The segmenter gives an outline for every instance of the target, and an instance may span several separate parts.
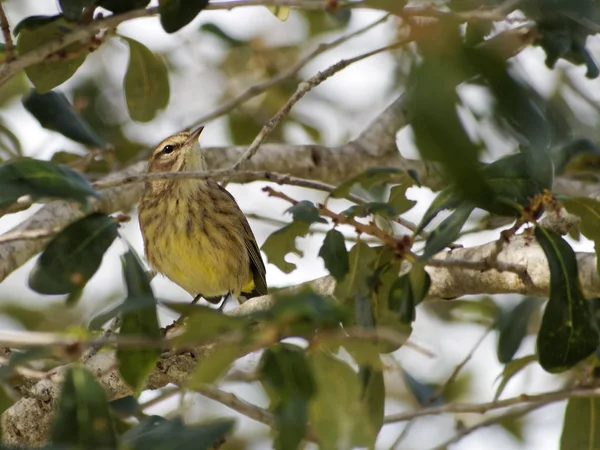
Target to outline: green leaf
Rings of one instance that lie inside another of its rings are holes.
[[[63,444],[88,449],[96,449],[117,448],[117,443],[106,395],[104,390],[91,373],[85,368],[79,365],[72,365],[67,370],[62,388],[57,411],[53,421],[51,436],[51,441],[55,444]]]
[[[318,255],[323,258],[326,268],[337,281],[341,281],[349,271],[349,258],[345,243],[344,235],[335,229],[331,229],[326,235]]]
[[[415,308],[426,296],[429,290],[431,283],[430,275],[427,273],[423,264],[415,263],[410,271],[397,279],[391,286],[389,292],[388,306],[391,311],[395,311],[399,313],[400,321],[405,324],[409,324],[415,320],[416,313]]]
[[[597,257],[597,261],[600,261],[599,252],[600,254],[600,202],[587,197],[578,197],[576,198],[560,198],[561,202],[568,212],[577,215],[581,220],[579,227],[582,234],[587,238],[594,241]],[[600,268],[600,264],[597,263],[597,267]]]
[[[377,435],[370,426],[368,417],[361,399],[361,389],[356,372],[346,363],[323,351],[319,351],[309,355],[309,361],[312,366],[316,387],[316,392],[310,404],[310,418],[316,432],[321,448],[328,449],[363,447],[374,447]]]
[[[494,397],[494,401],[498,400],[501,394],[508,383],[516,374],[528,365],[533,362],[537,362],[537,357],[534,355],[529,355],[518,359],[512,360],[506,364],[501,375],[502,379],[497,389]]]
[[[591,397],[587,398],[585,397],[579,398],[575,397],[568,400],[564,418],[563,427],[560,442],[560,450],[594,450],[600,447],[600,399]]]
[[[74,200],[82,204],[87,202],[88,197],[100,198],[101,196],[90,184],[88,180],[81,174],[68,168],[45,161],[26,158],[19,158],[0,164],[0,207],[7,205],[26,195],[30,195],[35,200],[45,198],[60,198]]]
[[[293,253],[301,257],[303,256],[303,252],[296,247],[296,238],[306,236],[310,228],[310,224],[301,221],[297,222],[293,222],[272,233],[266,240],[260,248],[267,256],[269,263],[273,264],[279,268],[283,273],[291,273],[296,267],[296,265],[285,261],[285,256],[289,253]]]
[[[400,0],[365,0],[365,7],[372,8],[382,10],[400,16],[402,16],[406,1]]]
[[[422,259],[429,259],[455,241],[459,236],[462,229],[472,212],[473,208],[469,205],[461,205],[437,227],[435,228],[427,239],[425,247],[423,251]]]
[[[84,8],[94,4],[96,0],[59,0],[59,5],[66,19],[73,21],[79,20]]]
[[[284,212],[292,214],[293,220],[295,222],[303,222],[308,224],[312,224],[316,222],[323,223],[327,223],[326,220],[320,217],[318,210],[312,202],[304,200],[297,203],[291,207]]]
[[[387,203],[393,207],[398,215],[402,214],[410,210],[416,205],[417,201],[410,200],[406,197],[406,193],[408,189],[414,184],[413,180],[409,178],[408,180],[399,185],[392,187],[390,191],[389,197]]]
[[[421,382],[412,376],[409,372],[402,368],[402,376],[407,387],[413,395],[418,404],[423,407],[426,406],[437,406],[444,403],[442,396],[435,397],[438,390],[438,386],[434,384],[426,384]]]
[[[452,187],[445,189],[438,194],[425,213],[415,233],[415,235],[419,233],[442,211],[448,209],[453,209],[457,208],[461,201],[453,191]]]
[[[218,445],[224,442],[226,436],[230,434],[234,427],[235,421],[230,419],[211,420],[200,424],[192,425],[186,425],[180,417],[172,420],[167,420],[159,416],[150,416],[136,426],[127,431],[121,438],[125,448],[132,450],[182,450],[186,449],[203,450],[211,450],[216,449]]]
[[[141,409],[140,405],[137,400],[134,396],[129,395],[124,397],[113,400],[108,403],[112,411],[122,417],[129,417],[134,416],[140,413]]]
[[[261,382],[270,395],[272,401],[271,405],[276,419],[274,446],[278,449],[292,450],[298,448],[306,433],[308,424],[308,406],[316,390],[312,369],[305,357],[304,350],[297,346],[289,344],[279,343],[265,350],[260,360],[259,371]]]
[[[500,363],[505,364],[509,363],[519,348],[523,339],[526,336],[531,316],[539,308],[539,299],[532,297],[525,297],[522,301],[509,311],[502,314],[498,324],[498,332],[497,355]]]
[[[372,274],[373,270],[370,266],[377,256],[376,251],[363,242],[359,242],[352,247],[349,253],[349,271],[343,279],[335,284],[334,296],[343,304],[354,299],[357,294],[367,295],[369,293],[368,278]]]
[[[69,225],[51,240],[38,260],[29,277],[29,285],[31,289],[42,294],[54,295],[72,293],[83,288],[89,280],[95,274],[101,263],[104,255],[118,234],[117,224],[111,217],[98,213],[94,213]]]
[[[91,147],[98,147],[103,148],[108,145],[103,139],[99,137],[83,118],[77,113],[63,93],[52,91],[42,94],[32,90],[21,100],[24,106],[39,122],[44,128],[55,131],[72,140]]]
[[[250,323],[244,318],[227,315],[216,309],[201,305],[196,305],[173,302],[161,302],[161,304],[179,313],[187,315],[185,329],[182,334],[174,338],[173,342],[176,347],[188,346],[188,347],[200,344],[225,334],[244,329]]]
[[[238,341],[230,343],[223,343],[218,345],[211,351],[203,357],[196,368],[188,378],[187,386],[193,390],[198,388],[206,384],[215,382],[226,373],[228,368],[232,365],[234,361],[243,356],[246,352]]]
[[[127,290],[127,297],[125,302],[145,303],[147,307],[125,312],[122,316],[122,323],[119,335],[145,337],[152,340],[158,340],[162,337],[157,315],[155,299],[147,275],[138,258],[130,249],[122,256],[123,274]],[[135,392],[139,393],[144,386],[147,378],[157,361],[161,353],[160,349],[144,348],[119,347],[116,354],[120,373],[123,378]]]
[[[53,55],[57,60],[51,60],[47,59],[42,62],[26,67],[25,72],[27,76],[39,93],[46,93],[72,77],[85,60],[88,52],[86,45],[76,41]],[[19,33],[16,45],[19,55],[24,55],[51,41],[57,41],[72,31],[73,26],[60,16],[51,21],[49,17],[47,23],[33,28],[23,26]]]
[[[137,9],[145,8],[150,2],[150,0],[96,0],[96,4],[116,14],[125,12]]]
[[[191,22],[208,4],[210,0],[159,0],[159,11],[161,24],[164,30],[168,33],[174,33]]]
[[[372,427],[373,431],[378,434],[383,424],[384,416],[385,397],[386,395],[383,372],[369,367],[361,367],[359,371],[359,377],[362,387],[362,402],[367,411],[369,418],[369,423]]]
[[[22,20],[14,27],[13,32],[14,36],[17,38],[21,31],[25,29],[33,30],[42,26],[49,24],[58,20],[62,18],[61,14],[51,16],[43,15],[34,15],[27,17]]]
[[[143,296],[126,299],[122,302],[111,308],[107,311],[100,313],[90,320],[88,327],[89,331],[99,331],[105,323],[119,315],[128,314],[132,312],[151,307],[155,307],[154,303],[150,306]]]
[[[272,14],[281,21],[286,21],[289,16],[291,9],[290,7],[282,6],[267,6],[267,7]]]
[[[341,212],[343,214],[349,218],[360,217],[366,217],[370,215],[378,215],[385,218],[394,217],[399,215],[395,208],[387,203],[379,202],[372,202],[363,204],[359,205],[355,205]]]
[[[329,197],[336,198],[343,198],[348,196],[353,186],[358,183],[365,189],[368,190],[372,188],[389,182],[400,175],[404,173],[401,169],[390,167],[371,167],[358,175],[353,177],[339,185],[334,191],[330,193]]]
[[[156,55],[145,46],[134,39],[122,37],[128,43],[130,50],[130,56],[127,70],[123,84],[128,110],[132,120],[140,122],[150,122],[159,111],[167,107],[170,97],[170,90],[168,70],[161,58]]]
[[[48,347],[34,347],[23,351],[12,350],[8,363],[0,367],[0,381],[7,381],[13,374],[15,368],[31,361],[39,361],[52,355],[52,350]]]
[[[545,253],[550,269],[550,296],[542,320],[537,340],[537,348],[540,365],[548,372],[555,373],[567,370],[593,353],[600,343],[597,327],[593,316],[590,304],[584,297],[580,284],[576,257],[574,252],[567,242],[554,232],[539,226],[535,226],[535,237]]]

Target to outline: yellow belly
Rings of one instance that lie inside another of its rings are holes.
[[[140,223],[144,236],[145,252],[149,263],[157,272],[162,273],[193,296],[201,294],[205,297],[221,296],[231,292],[235,295],[252,290],[254,284],[249,267],[249,258],[244,243],[243,236],[236,236],[232,229],[228,234],[223,228],[214,225],[206,218],[190,225],[188,222],[190,217],[189,211],[180,210],[173,202],[166,202],[151,214],[140,210]]]

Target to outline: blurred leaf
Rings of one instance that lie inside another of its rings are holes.
[[[365,0],[365,6],[370,8],[379,9],[399,16],[403,16],[403,10],[406,5],[406,1],[402,0]]]
[[[310,224],[317,222],[322,223],[327,223],[327,221],[319,216],[318,210],[312,202],[304,200],[297,203],[291,207],[286,210],[285,213],[291,213],[294,221],[300,222],[304,222]]]
[[[7,205],[26,195],[30,195],[34,200],[46,198],[60,198],[74,200],[82,204],[87,202],[88,197],[100,198],[101,196],[90,184],[88,180],[81,174],[68,168],[45,161],[26,158],[19,158],[0,164],[0,208]]]
[[[509,363],[519,348],[526,334],[532,314],[537,310],[540,305],[539,299],[532,297],[524,297],[522,301],[509,311],[502,314],[500,319],[497,324],[498,330],[497,356],[500,363],[505,364]]]
[[[595,351],[600,342],[597,327],[591,310],[590,303],[585,299],[579,282],[577,261],[573,250],[568,243],[555,233],[538,225],[535,229],[535,237],[545,253],[550,269],[550,296],[542,320],[537,340],[537,346],[539,361],[543,369],[551,373],[563,372],[589,356]]]
[[[361,389],[357,375],[348,364],[322,351],[318,351],[310,354],[309,359],[313,369],[316,387],[316,393],[310,404],[310,418],[318,437],[321,448],[328,449],[363,447],[373,447],[377,436],[368,424],[368,417],[361,401]]]
[[[326,268],[337,281],[341,281],[349,271],[349,258],[345,243],[344,235],[336,229],[331,229],[326,235],[318,255],[323,258]]]
[[[130,395],[110,401],[109,404],[111,410],[122,417],[127,417],[134,416],[142,411],[140,405],[135,397],[131,395]]]
[[[369,417],[369,423],[372,427],[375,434],[378,435],[383,424],[385,400],[385,386],[383,372],[369,367],[361,367],[359,370],[359,380],[361,381],[362,391],[361,399]]]
[[[494,397],[494,401],[498,400],[501,394],[508,383],[512,378],[514,376],[528,365],[534,362],[537,362],[537,357],[534,355],[529,355],[518,359],[512,360],[506,364],[501,375],[502,379],[497,389]]]
[[[416,318],[415,308],[425,297],[428,293],[431,282],[430,276],[425,270],[424,265],[415,263],[409,272],[396,279],[390,288],[389,292],[388,303],[389,309],[399,313],[400,321],[405,324],[410,324]]]
[[[167,33],[174,33],[191,22],[208,4],[210,0],[159,0],[159,7],[160,21],[163,28]]]
[[[21,366],[30,361],[39,361],[44,358],[51,356],[52,352],[51,348],[47,347],[34,347],[22,351],[16,350],[11,350],[9,362],[0,367],[0,380],[3,381],[7,380],[13,375],[15,367]],[[1,392],[4,389],[0,389]]]
[[[289,16],[291,9],[290,7],[282,6],[267,6],[267,7],[273,14],[273,15],[281,21],[286,21]]]
[[[80,290],[89,281],[99,268],[105,253],[118,235],[117,223],[111,217],[98,213],[94,213],[69,225],[51,240],[36,263],[29,276],[29,287],[38,293],[50,295],[67,294]]]
[[[84,8],[94,4],[96,0],[59,0],[59,5],[66,19],[73,21],[79,20]]]
[[[338,341],[327,338],[323,338],[320,342],[325,345],[333,347],[335,344],[343,346],[353,359],[359,366],[367,366],[377,370],[383,370],[384,367],[379,354],[385,350],[381,348],[381,343],[377,342],[373,340],[357,339],[352,340],[347,338]]]
[[[29,16],[20,21],[13,29],[13,33],[16,38],[22,30],[27,29],[32,30],[51,23],[58,20],[62,18],[61,14],[51,16],[43,15],[35,15]]]
[[[560,442],[560,450],[594,450],[600,447],[600,399],[591,397],[574,397],[568,399]]]
[[[259,372],[261,382],[271,398],[271,407],[276,419],[274,446],[277,449],[293,450],[299,447],[306,433],[308,424],[309,403],[315,394],[316,388],[312,369],[305,357],[304,350],[297,346],[289,344],[278,343],[264,351],[259,364]]]
[[[390,191],[389,197],[387,203],[393,207],[398,215],[402,214],[413,208],[416,205],[417,201],[409,200],[406,196],[406,192],[414,183],[410,178],[408,180],[399,185],[392,187]]]
[[[432,406],[437,406],[443,404],[444,400],[442,396],[435,396],[438,390],[439,386],[432,384],[424,384],[412,376],[409,372],[402,368],[402,376],[409,391],[411,392],[415,399],[421,407]]]
[[[131,249],[122,256],[123,274],[127,290],[127,296],[125,303],[131,302],[138,303],[145,302],[148,307],[122,313],[122,323],[119,334],[121,336],[135,336],[144,337],[154,340],[159,340],[162,336],[158,321],[155,299],[147,275],[138,258]],[[144,386],[147,378],[157,361],[161,353],[160,349],[144,348],[119,347],[116,354],[121,376],[135,392],[139,393]]]
[[[224,314],[224,313],[216,309],[201,305],[195,305],[176,302],[161,302],[161,304],[181,314],[186,314],[186,325],[183,333],[174,338],[173,342],[176,347],[191,346],[200,344],[225,334],[238,330],[242,330],[248,326],[248,321],[243,318]]]
[[[91,147],[98,147],[103,148],[107,145],[75,110],[63,93],[52,91],[44,94],[40,94],[32,89],[29,94],[23,97],[22,101],[24,106],[39,122],[43,127],[57,132],[72,140]]]
[[[144,296],[127,299],[106,311],[98,314],[90,320],[88,327],[89,331],[99,331],[105,323],[117,316],[131,313],[141,309],[154,308],[156,307],[155,303],[150,304],[146,300]]]
[[[220,27],[214,23],[208,22],[201,25],[199,29],[202,32],[206,32],[211,34],[217,37],[226,43],[230,46],[240,46],[245,45],[245,41],[239,40],[233,37],[228,34]]]
[[[130,56],[127,71],[123,83],[127,106],[131,119],[140,122],[148,122],[155,118],[158,111],[166,108],[170,98],[170,90],[168,70],[161,58],[156,55],[145,46],[139,42],[130,38],[121,37],[128,43],[130,50]]]
[[[360,174],[340,184],[334,191],[330,193],[328,197],[337,198],[343,198],[349,195],[352,188],[355,184],[360,184],[364,189],[368,190],[376,186],[384,184],[391,181],[391,180],[404,172],[400,169],[391,167],[370,167]]]
[[[289,253],[293,253],[302,258],[303,253],[296,245],[296,238],[307,236],[310,226],[307,222],[295,221],[272,233],[261,246],[261,250],[267,255],[268,262],[275,265],[284,273],[290,273],[296,268],[295,264],[285,261],[285,256]]]
[[[1,122],[0,121],[0,136],[5,136],[6,140],[10,143],[10,146],[4,144],[4,142],[0,141],[0,147],[3,148],[9,157],[13,157],[22,156],[22,147],[19,138],[12,132],[13,131]]]
[[[349,271],[344,278],[335,284],[334,296],[343,304],[353,300],[357,294],[367,294],[369,291],[367,281],[373,270],[369,265],[376,259],[376,251],[363,242],[358,242],[352,248],[349,253]]]
[[[213,349],[203,356],[196,368],[189,377],[187,383],[188,388],[193,390],[209,383],[214,383],[227,372],[227,370],[235,360],[245,355],[245,351],[240,344],[240,342],[226,342],[219,344]]]
[[[295,10],[304,16],[307,22],[309,34],[310,38],[322,33],[326,33],[340,30],[348,25],[352,16],[352,11],[349,9],[339,9],[332,11],[312,10],[301,11],[303,10]]]
[[[600,242],[600,202],[588,197],[561,197],[560,201],[567,211],[572,214],[579,216],[581,220],[580,227],[581,233],[587,238],[595,242]]]
[[[72,77],[84,61],[88,52],[87,45],[77,42],[67,46],[53,54],[54,60],[46,59],[39,63],[26,67],[25,72],[27,76],[39,93],[46,93]],[[58,40],[72,31],[74,26],[59,16],[52,18],[48,17],[46,21],[40,18],[33,28],[33,23],[21,23],[16,46],[20,56],[35,50],[48,42]]]
[[[521,444],[525,444],[525,435],[524,437],[525,427],[526,423],[524,417],[510,417],[510,416],[499,422],[499,425],[512,436]]]
[[[117,14],[137,9],[145,8],[150,2],[150,0],[96,0],[95,3],[100,6],[116,14]]]
[[[311,139],[312,141],[316,143],[320,143],[323,139],[322,134],[320,129],[316,127],[299,120],[297,120],[293,121],[302,127],[302,128]]]
[[[227,115],[227,119],[232,140],[234,145],[247,145],[254,140],[264,125],[257,118],[248,112],[235,110]],[[284,127],[280,126],[274,129],[272,133],[267,137],[267,141],[282,142],[284,139],[283,131]],[[261,111],[262,113],[267,114],[267,111]]]
[[[430,258],[458,239],[461,230],[471,214],[473,209],[470,205],[466,204],[459,207],[448,217],[437,226],[431,233],[427,239],[425,247],[421,259],[425,260]]]
[[[171,420],[167,420],[159,416],[150,416],[123,435],[122,442],[128,450],[185,450],[189,449],[200,450],[209,450],[216,449],[218,444],[222,443],[227,435],[232,432],[235,421],[230,419],[222,419],[207,421],[203,423],[194,425],[186,425],[180,417]]]
[[[54,444],[65,444],[87,449],[96,449],[117,448],[117,442],[105,392],[92,374],[85,368],[79,365],[71,365],[67,370],[61,393],[57,411],[53,420],[51,439]]]

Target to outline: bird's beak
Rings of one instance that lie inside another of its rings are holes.
[[[196,129],[192,131],[188,139],[188,142],[193,143],[198,139],[204,128],[203,124]]]

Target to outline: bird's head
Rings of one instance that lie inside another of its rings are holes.
[[[185,131],[168,137],[159,143],[154,150],[149,158],[148,167],[148,172],[169,172],[192,171],[199,171],[206,170],[204,158],[199,145],[198,139],[205,126],[201,126],[190,132]]]

